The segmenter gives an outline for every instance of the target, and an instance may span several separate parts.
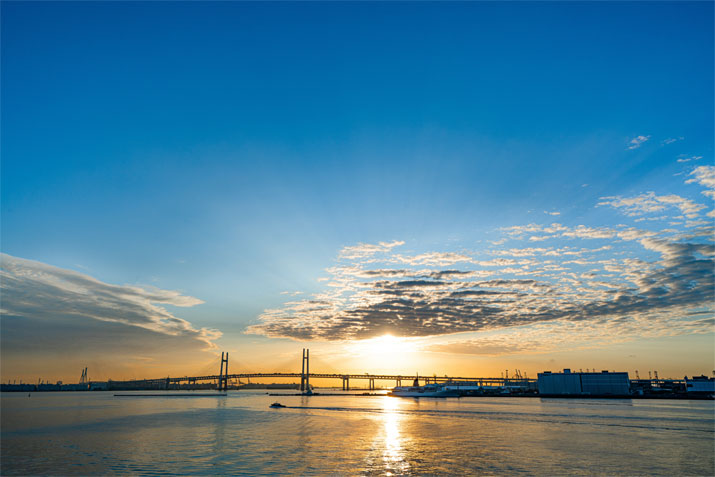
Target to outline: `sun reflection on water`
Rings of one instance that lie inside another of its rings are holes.
[[[376,438],[376,444],[382,447],[382,461],[384,468],[385,475],[404,474],[409,470],[409,464],[405,458],[405,444],[407,439],[403,437],[402,426],[404,417],[400,410],[401,406],[404,402],[398,398],[385,396],[382,401],[382,405],[383,411],[381,415],[383,421],[382,432]]]

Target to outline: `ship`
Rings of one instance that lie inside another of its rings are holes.
[[[419,384],[418,379],[415,379],[413,386],[399,386],[394,388],[388,395],[392,396],[401,397],[458,397],[461,395],[459,391],[455,389],[449,389],[442,384],[434,383],[421,386]]]

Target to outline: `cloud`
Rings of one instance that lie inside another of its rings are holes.
[[[616,208],[622,209],[625,214],[632,217],[639,216],[650,213],[660,212],[670,207],[674,207],[678,209],[688,218],[696,218],[698,214],[705,206],[688,199],[673,194],[669,195],[659,196],[651,191],[635,197],[625,198],[620,196],[602,197],[597,206],[607,205]]]
[[[671,144],[678,141],[684,140],[684,137],[680,136],[681,137],[673,138],[668,138],[664,140],[663,139],[663,144],[666,145]]]
[[[650,135],[646,136],[644,136],[640,135],[630,140],[627,147],[628,150],[631,150],[639,148],[644,143],[649,140],[651,136]]]
[[[379,253],[389,252],[392,248],[400,246],[405,243],[402,241],[394,241],[390,242],[381,242],[378,244],[367,244],[361,243],[355,246],[344,247],[339,254],[339,259],[347,260],[351,260],[369,257]]]
[[[709,190],[702,191],[703,194],[711,198],[715,199],[715,166],[699,166],[690,172],[689,176],[693,176],[693,178],[686,180],[686,183],[698,183]]]
[[[494,331],[474,337],[459,335],[441,340],[433,345],[424,347],[423,351],[485,356],[495,356],[529,354],[538,354],[598,348],[629,341],[635,336],[646,338],[692,334],[712,333],[714,321],[711,311],[685,312],[682,317],[674,314],[664,315],[643,314],[609,320],[600,320],[572,322],[563,320],[554,322],[546,322]]]
[[[194,328],[188,321],[176,317],[163,306],[190,307],[203,303],[200,299],[184,295],[180,292],[149,287],[123,286],[104,283],[87,275],[38,262],[0,254],[2,268],[0,272],[2,296],[3,326],[8,324],[5,317],[17,323],[40,321],[52,323],[55,318],[70,322],[88,324],[102,328],[96,322],[109,323],[143,329],[159,335],[188,338],[195,341],[205,348],[213,347],[213,341],[220,336],[220,332],[204,328]],[[57,336],[58,344],[66,346],[62,336]],[[36,329],[38,335],[43,333],[43,329]]]
[[[682,163],[699,160],[704,156],[693,156],[681,155],[677,158],[677,162]]]
[[[560,215],[561,213],[557,211],[551,211],[553,212],[548,211],[544,211],[544,213],[549,215],[556,216]]]
[[[422,265],[443,266],[447,266],[462,262],[469,262],[472,260],[470,256],[460,253],[450,252],[429,252],[410,257],[409,256],[397,255],[394,257],[394,261],[401,263],[412,265]]]
[[[481,281],[472,270],[435,270],[418,279],[404,279],[405,269],[396,269],[393,275],[380,268],[380,281],[336,281],[336,291],[313,299],[288,303],[282,308],[266,311],[257,323],[246,330],[251,333],[305,340],[340,340],[369,338],[389,333],[395,336],[420,337],[468,332],[502,330],[514,327],[560,322],[581,323],[601,323],[626,317],[669,316],[682,310],[712,305],[714,254],[712,245],[656,237],[653,233],[626,229],[623,234],[646,250],[658,253],[662,259],[650,262],[629,258],[592,261],[550,263],[543,260],[537,270],[509,268],[497,272],[505,277]],[[571,268],[592,264],[602,266],[579,278]],[[563,250],[556,255],[595,253],[595,249]],[[546,255],[554,249],[538,249],[532,252]],[[526,278],[528,274],[540,274],[542,279]],[[481,261],[471,257],[470,265]],[[515,278],[506,278],[507,274],[517,274]],[[609,250],[609,245],[597,250]]]
[[[506,342],[473,341],[450,345],[454,352],[480,354],[536,352],[560,342],[551,334],[564,332],[563,346],[592,346],[640,336],[655,336],[712,331],[711,321],[715,305],[715,249],[712,226],[699,215],[705,206],[675,194],[661,195],[649,192],[633,197],[603,197],[600,202],[634,216],[674,209],[680,214],[672,217],[663,214],[646,221],[651,227],[661,220],[675,219],[678,226],[655,231],[619,224],[613,226],[548,224],[534,223],[501,228],[502,239],[489,241],[492,247],[483,250],[433,251],[418,253],[394,253],[391,244],[404,244],[400,241],[344,248],[354,260],[342,258],[341,265],[329,268],[325,291],[263,312],[256,323],[246,329],[247,333],[301,340],[337,341],[369,338],[387,334],[405,337],[461,336],[465,333],[493,334],[540,330],[541,335],[530,344],[514,346]],[[692,171],[690,181],[708,187],[715,186],[714,168],[703,166]],[[553,241],[559,246],[502,248],[507,239],[512,244],[528,239],[527,243]],[[702,311],[708,318],[693,318]]]
[[[168,307],[191,307],[201,304],[201,300],[176,291],[151,287],[108,284],[82,273],[0,253],[0,291],[2,298],[0,345],[0,365],[2,376],[11,377],[54,379],[76,382],[80,369],[89,366],[92,379],[124,379],[199,374],[216,365],[215,342],[221,335],[219,331],[195,326],[169,311]]]

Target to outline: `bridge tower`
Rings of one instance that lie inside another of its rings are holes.
[[[300,388],[301,392],[310,391],[309,378],[309,349],[303,349],[301,375],[301,381]]]
[[[88,379],[88,368],[86,367],[82,370],[81,377],[79,383],[80,384],[88,384],[89,380]]]
[[[224,356],[224,352],[222,352],[220,372],[219,376],[218,387],[218,391],[227,391],[228,381],[228,352],[225,352],[225,358]],[[225,368],[223,367],[225,362]]]

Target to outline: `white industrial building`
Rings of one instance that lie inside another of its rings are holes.
[[[630,391],[630,382],[627,372],[612,372],[604,371],[600,373],[590,372],[576,372],[572,373],[570,369],[564,369],[562,373],[554,373],[547,371],[538,374],[538,390],[540,395],[593,395],[597,396],[614,395],[628,395]]]

